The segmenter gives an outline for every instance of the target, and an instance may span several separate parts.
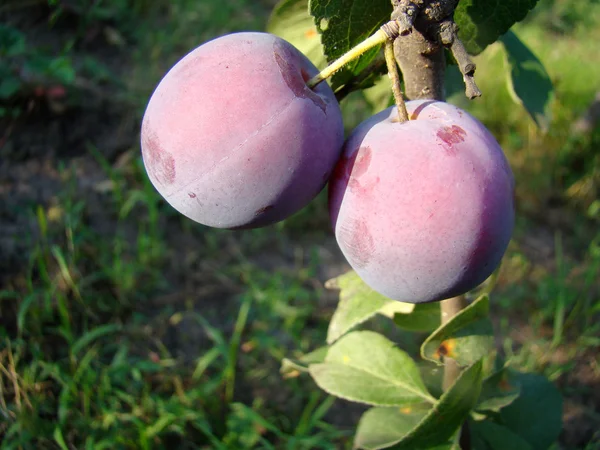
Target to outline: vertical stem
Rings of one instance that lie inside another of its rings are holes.
[[[400,123],[408,122],[409,118],[401,89],[400,80],[400,76],[394,54],[393,41],[389,40],[385,42],[385,48],[384,52],[389,75],[391,81],[393,94],[398,111],[398,118]]]
[[[442,325],[448,322],[453,317],[465,308],[468,304],[465,296],[459,296],[444,300],[440,303],[441,315],[441,321]],[[450,358],[444,358],[443,389],[445,391],[449,389],[454,383],[460,374],[461,370],[456,361]],[[470,432],[468,428],[468,422],[465,421],[460,429],[459,445],[462,450],[471,450],[470,436]]]
[[[440,303],[441,313],[441,321],[442,325],[446,323],[468,305],[465,296],[458,296],[443,301]],[[453,359],[445,358],[444,361],[444,368],[443,389],[446,390],[454,383],[460,373],[460,368]]]

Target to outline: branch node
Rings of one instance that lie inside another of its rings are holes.
[[[385,33],[390,41],[394,41],[399,35],[400,34],[399,29],[399,25],[397,21],[393,20],[390,21],[386,23],[387,24],[382,25],[380,29]]]
[[[397,2],[393,2],[394,6],[394,10],[391,16],[392,20],[397,20],[399,27],[399,33],[401,36],[405,36],[411,33],[416,19],[420,10],[419,6],[414,1],[408,0],[401,0]]]

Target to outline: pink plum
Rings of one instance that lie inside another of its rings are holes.
[[[440,101],[420,100],[406,103],[411,121],[399,124],[395,107],[385,110],[359,125],[345,143],[342,156],[330,180],[329,197],[330,214],[337,241],[348,262],[364,281],[375,290],[392,299],[413,303],[438,301],[465,293],[482,283],[499,265],[510,240],[514,224],[514,179],[509,165],[498,143],[486,128],[468,113],[452,105]]]
[[[163,78],[150,99],[143,119],[141,141],[143,159],[149,178],[158,191],[177,211],[204,225],[221,228],[250,228],[264,226],[283,220],[305,206],[323,189],[340,155],[344,137],[341,112],[332,90],[324,82],[311,91],[305,82],[319,72],[317,68],[292,45],[280,38],[266,33],[244,32],[227,35],[205,43],[185,56]]]

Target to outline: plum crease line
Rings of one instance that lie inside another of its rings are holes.
[[[176,195],[185,190],[190,186],[202,178],[208,175],[212,172],[223,162],[246,145],[248,141],[258,136],[263,129],[275,120],[276,117],[284,113],[298,97],[295,96],[285,105],[281,109],[277,111],[262,125],[255,132],[250,135],[241,143],[235,147],[224,157],[215,163],[205,172],[199,175],[189,182],[180,188],[165,196],[165,198],[170,198],[175,195]]]

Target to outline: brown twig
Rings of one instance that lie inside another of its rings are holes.
[[[449,48],[458,64],[459,70],[461,71],[466,87],[465,94],[470,99],[476,98],[482,95],[474,80],[474,74],[476,67],[468,54],[464,45],[457,35],[458,27],[453,21],[448,20],[440,24],[439,33],[440,39],[443,45]]]

